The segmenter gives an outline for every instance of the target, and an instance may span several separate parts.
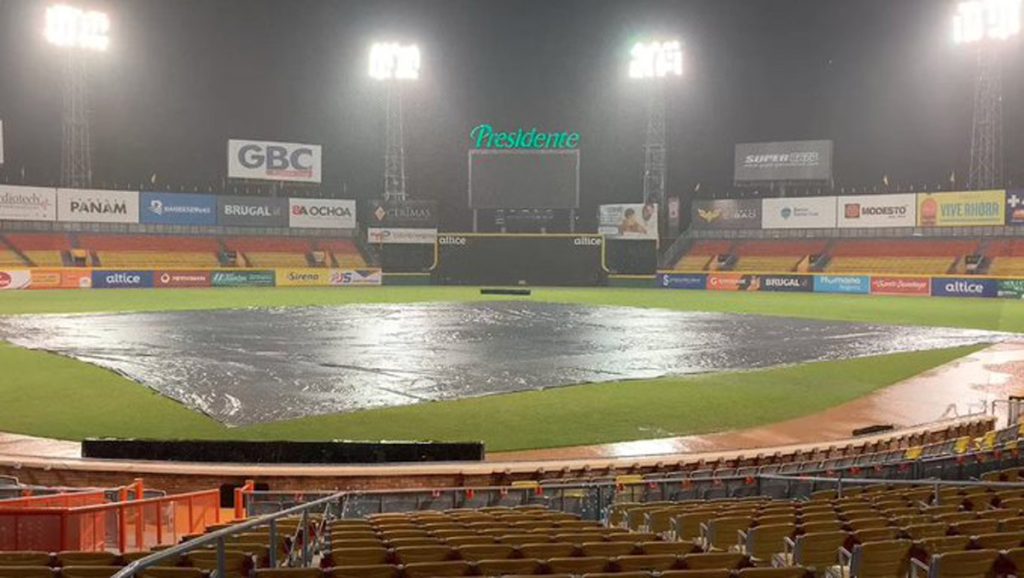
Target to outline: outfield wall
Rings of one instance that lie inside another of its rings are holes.
[[[688,273],[662,272],[656,276],[657,287],[668,289],[736,292],[741,291],[823,293],[857,295],[878,295],[920,297],[964,297],[1024,299],[1024,278],[1014,278],[973,276],[945,276],[820,274],[711,272],[707,273]]]
[[[383,284],[382,270],[376,268],[354,269],[299,268],[293,269],[147,269],[69,268],[25,268],[21,269],[0,269],[0,290],[91,289],[196,288],[247,287],[321,287],[378,286]]]

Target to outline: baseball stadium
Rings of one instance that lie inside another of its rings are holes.
[[[1023,0],[859,0],[431,0],[372,2],[353,0],[0,0],[0,319],[0,578],[430,578],[456,576],[606,578],[1005,578],[1024,571],[1024,200],[1021,29]]]

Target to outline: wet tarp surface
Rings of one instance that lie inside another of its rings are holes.
[[[0,338],[24,347],[51,351],[113,370],[232,426],[307,416],[595,382],[764,368],[782,365],[1000,341],[1006,334],[968,330],[856,324],[741,315],[511,301],[468,304],[417,304],[119,314],[0,317]]]

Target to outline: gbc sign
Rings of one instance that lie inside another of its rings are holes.
[[[321,183],[321,161],[322,153],[320,145],[240,140],[228,140],[228,176],[232,178]]]

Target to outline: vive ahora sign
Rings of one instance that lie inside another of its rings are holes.
[[[515,131],[507,132],[496,132],[490,124],[480,124],[472,129],[469,135],[476,149],[574,149],[578,147],[580,136],[578,132],[544,132],[534,128],[527,130],[521,128]]]

